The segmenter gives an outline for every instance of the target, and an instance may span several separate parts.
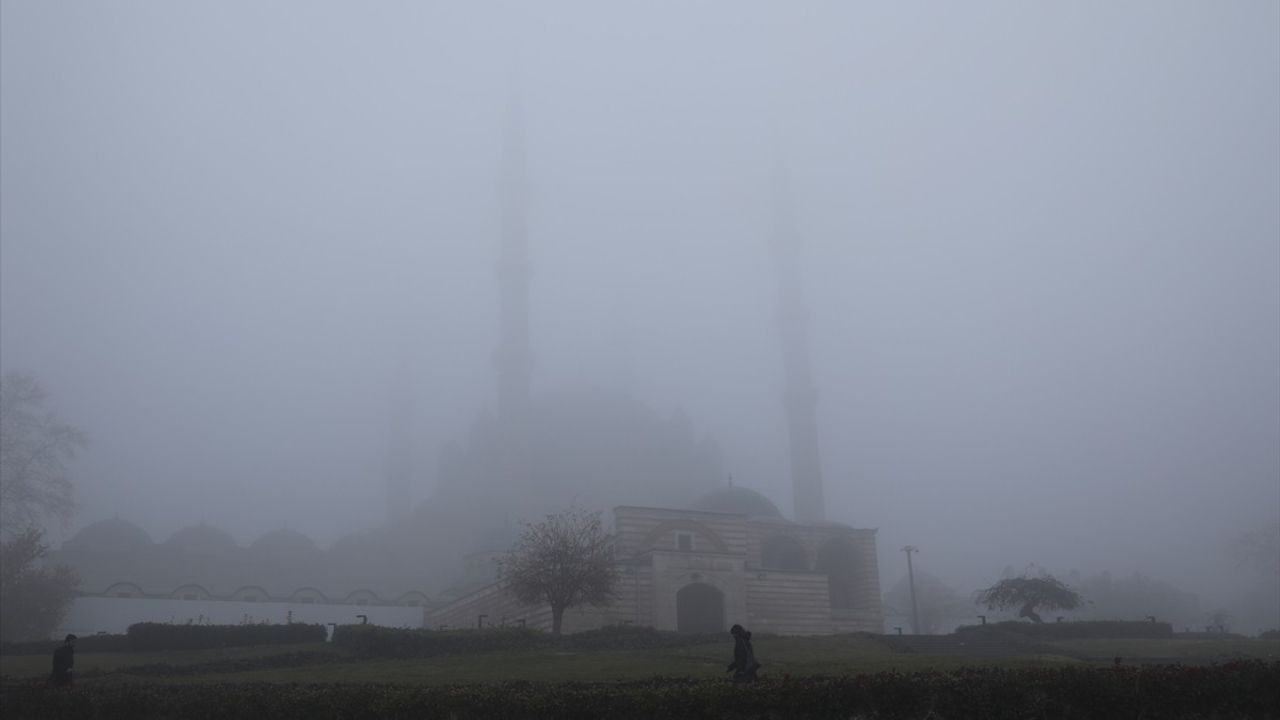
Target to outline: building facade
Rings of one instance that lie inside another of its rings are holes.
[[[709,493],[688,509],[621,506],[614,509],[614,551],[619,579],[614,601],[605,608],[575,608],[565,613],[563,629],[566,633],[623,623],[673,631],[720,632],[739,622],[757,632],[784,634],[819,634],[860,631],[882,632],[883,623],[875,546],[875,529],[855,529],[838,523],[805,524],[789,521],[764,497],[747,489],[731,487]],[[544,629],[552,627],[550,607],[519,604],[495,577],[465,594],[426,611],[427,626],[452,628],[518,624]]]

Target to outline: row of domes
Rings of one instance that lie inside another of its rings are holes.
[[[154,546],[154,542],[148,533],[136,524],[116,518],[99,521],[85,527],[65,544],[67,549],[107,552],[127,552]],[[745,488],[729,486],[711,491],[694,501],[689,509],[701,511],[740,514],[758,518],[783,519],[782,515],[776,506],[763,495]],[[212,555],[236,552],[241,546],[225,531],[203,523],[181,529],[172,534],[162,545],[181,550],[189,550]],[[314,541],[303,533],[286,529],[277,529],[266,533],[252,542],[248,549],[257,553],[295,555],[318,554],[319,548]]]
[[[140,527],[130,522],[114,518],[97,522],[85,527],[64,545],[64,549],[111,553],[136,551],[156,545],[148,533]],[[233,553],[241,548],[227,531],[204,524],[179,529],[164,542],[163,546],[209,554]],[[266,533],[251,543],[248,550],[270,554],[311,554],[320,552],[318,546],[307,536],[299,532],[286,529],[278,529]]]

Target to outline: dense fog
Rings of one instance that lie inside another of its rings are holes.
[[[36,375],[60,416],[86,430],[90,442],[73,466],[79,514],[50,533],[55,546],[89,523],[118,514],[158,540],[201,521],[228,530],[241,544],[284,526],[325,544],[387,522],[387,476],[398,442],[408,448],[413,502],[430,502],[445,448],[466,442],[475,418],[495,410],[503,183],[517,183],[527,202],[534,393],[584,386],[620,391],[714,443],[728,481],[763,492],[789,515],[792,502],[775,258],[769,237],[785,219],[799,246],[828,519],[877,529],[881,585],[887,592],[905,572],[904,544],[918,545],[917,567],[966,592],[1033,564],[1056,573],[1141,573],[1199,595],[1202,609],[1228,608],[1244,630],[1275,624],[1280,579],[1243,566],[1230,548],[1240,533],[1274,525],[1280,516],[1280,5],[1270,2],[877,3],[651,2],[601,3],[58,2],[4,0],[0,15],[0,366]]]

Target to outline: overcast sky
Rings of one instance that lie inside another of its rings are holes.
[[[1222,545],[1236,531],[1280,515],[1280,5],[1270,0],[1034,3],[658,2],[608,3],[51,2],[3,0],[0,16],[0,366],[37,374],[59,412],[92,438],[74,469],[82,511],[65,533],[118,512],[159,539],[201,519],[247,541],[284,525],[325,542],[383,522],[385,457],[397,363],[412,359],[418,499],[428,498],[440,448],[465,439],[471,420],[493,404],[503,109],[515,89],[523,99],[531,199],[532,325],[537,390],[587,383],[630,392],[664,416],[682,408],[695,427],[717,438],[736,483],[763,491],[790,513],[783,385],[769,236],[774,166],[790,175],[804,263],[829,517],[879,529],[882,584],[902,574],[902,544],[920,545],[919,565],[954,583],[996,578],[1004,565],[1146,573],[1202,592],[1232,569]]]

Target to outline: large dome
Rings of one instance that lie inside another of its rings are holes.
[[[114,554],[126,554],[135,552],[152,546],[153,542],[149,535],[137,525],[117,518],[113,518],[94,523],[80,530],[66,545],[68,549]]]
[[[256,554],[274,558],[303,557],[319,554],[318,546],[307,536],[299,532],[286,529],[280,529],[265,533],[250,545],[250,550]]]
[[[210,526],[202,524],[184,528],[176,532],[166,541],[165,546],[187,554],[212,556],[233,554],[240,548],[235,541],[226,531]]]
[[[760,493],[746,488],[730,486],[712,491],[700,497],[690,506],[690,510],[738,514],[754,517],[777,519],[785,519],[781,512],[770,500]]]
[[[574,387],[532,397],[526,415],[513,419],[485,415],[474,425],[467,447],[450,447],[442,458],[439,491],[427,504],[455,505],[480,503],[494,510],[498,520],[517,524],[520,519],[539,520],[544,513],[562,510],[572,504],[591,510],[606,511],[617,505],[681,507],[724,477],[719,450],[708,436],[696,432],[689,420],[678,412],[666,418],[626,394],[590,387]]]
[[[535,394],[524,409],[507,415],[484,414],[473,424],[468,441],[447,447],[441,457],[437,486],[431,497],[393,529],[402,547],[410,548],[399,575],[430,591],[443,589],[462,569],[460,555],[505,550],[521,530],[523,521],[539,522],[545,515],[575,506],[591,511],[608,512],[617,506],[683,507],[725,477],[720,453],[713,440],[677,411],[665,416],[626,394],[599,388],[582,386]]]

